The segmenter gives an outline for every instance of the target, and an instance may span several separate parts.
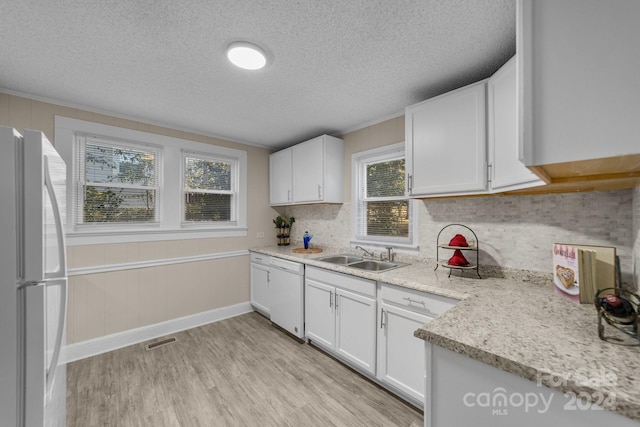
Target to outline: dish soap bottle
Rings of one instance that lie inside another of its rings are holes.
[[[305,231],[303,237],[304,249],[308,249],[309,247],[309,241],[312,239],[313,235],[309,234],[308,231]]]

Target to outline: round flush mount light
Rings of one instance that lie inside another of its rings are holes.
[[[264,49],[253,43],[244,41],[237,41],[229,44],[226,51],[228,60],[239,68],[250,70],[258,70],[264,68],[267,63],[267,55]]]

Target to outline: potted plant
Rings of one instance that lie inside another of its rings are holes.
[[[295,217],[289,217],[282,215],[278,215],[273,221],[276,227],[277,231],[277,242],[278,246],[286,246],[290,244],[290,230],[292,225],[295,221]]]

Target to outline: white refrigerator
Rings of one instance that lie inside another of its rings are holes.
[[[65,163],[42,132],[25,130],[23,137],[14,129],[0,125],[0,425],[10,427],[66,426],[66,368],[60,356],[66,341],[65,324],[67,300],[66,254],[64,232],[66,205],[65,201],[66,169]]]

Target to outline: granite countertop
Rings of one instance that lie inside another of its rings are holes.
[[[460,353],[503,370],[562,392],[585,393],[590,396],[599,393],[606,398],[613,397],[614,406],[605,408],[640,422],[640,348],[617,345],[599,340],[597,332],[597,312],[592,304],[577,304],[554,292],[550,274],[541,278],[530,272],[512,275],[510,279],[498,278],[476,278],[474,272],[466,272],[462,278],[456,270],[448,278],[449,270],[442,267],[433,272],[433,264],[418,263],[380,273],[370,272],[315,260],[333,253],[295,254],[290,247],[251,248],[253,251],[399,286],[436,294],[460,300],[457,305],[416,331],[415,336],[447,349]]]

